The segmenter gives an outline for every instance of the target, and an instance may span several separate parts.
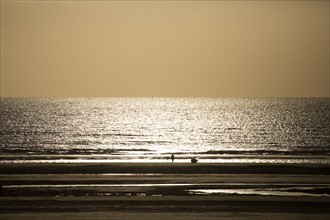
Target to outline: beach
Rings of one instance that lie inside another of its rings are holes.
[[[0,171],[2,190],[0,209],[0,218],[5,219],[53,219],[57,218],[66,219],[110,219],[217,219],[221,218],[236,219],[327,219],[330,214],[330,177],[328,164],[219,164],[155,163],[115,163],[99,164],[1,164]]]
[[[289,1],[153,0],[44,0],[0,0],[1,16],[0,67],[0,220],[70,220],[77,219],[156,220],[275,219],[287,220],[322,219],[330,220],[330,156],[329,1]]]

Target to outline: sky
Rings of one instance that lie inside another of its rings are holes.
[[[1,0],[1,70],[0,97],[191,97],[330,97],[329,58],[329,1],[146,1],[12,1]]]

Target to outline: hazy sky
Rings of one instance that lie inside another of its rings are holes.
[[[227,1],[100,1],[1,1],[1,96],[208,96],[212,97],[287,96],[329,96],[329,1],[268,2],[258,1],[233,2]]]

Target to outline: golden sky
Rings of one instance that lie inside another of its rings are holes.
[[[149,96],[240,97],[307,96],[329,96],[329,1],[296,1],[292,2],[274,1],[124,1],[1,1],[1,96],[123,96]]]

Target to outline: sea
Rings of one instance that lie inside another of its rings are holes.
[[[321,163],[326,164],[330,163],[330,98],[156,98],[143,97],[139,98],[1,98],[0,107],[0,163],[149,163],[172,163],[170,156],[174,155],[174,163],[190,163],[192,158],[196,158],[199,163]]]

